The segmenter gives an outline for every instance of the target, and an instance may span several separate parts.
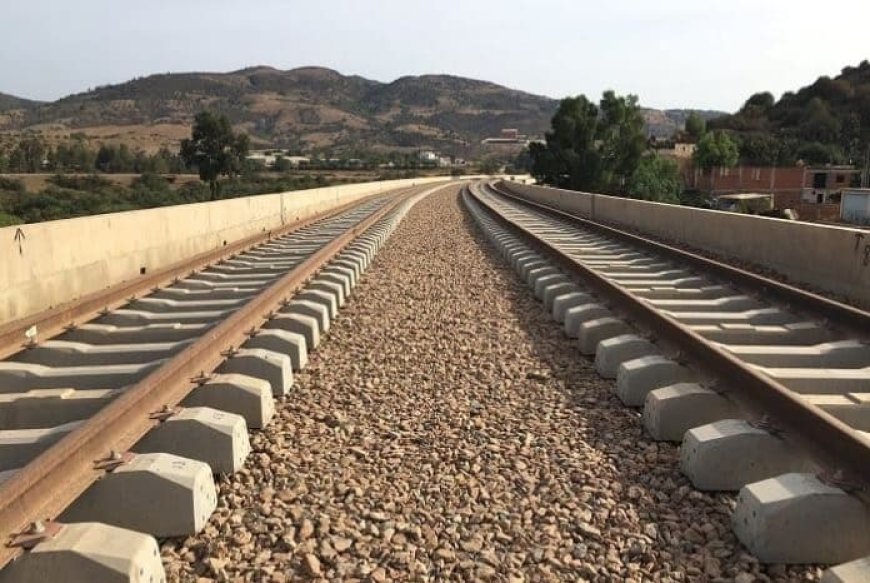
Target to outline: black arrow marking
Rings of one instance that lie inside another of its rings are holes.
[[[15,242],[17,242],[19,247],[19,254],[23,254],[23,248],[22,244],[26,237],[26,235],[20,227],[16,229],[14,237]]]

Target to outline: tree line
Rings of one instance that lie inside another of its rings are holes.
[[[21,179],[0,175],[0,227],[11,225],[212,200],[320,187],[350,182],[354,179],[328,179],[322,175],[281,172],[261,173],[262,167],[247,160],[249,137],[241,132],[234,132],[226,116],[204,111],[196,115],[190,138],[182,141],[180,151],[176,154],[164,148],[152,156],[130,151],[126,146],[102,146],[96,150],[87,148],[82,137],[75,138],[73,143],[50,148],[34,137],[28,137],[2,152],[8,168],[10,158],[24,172],[53,170],[58,173],[48,179],[48,185],[37,193],[27,192]],[[163,174],[184,172],[192,169],[198,171],[201,182],[175,185]],[[128,187],[95,172],[103,173],[120,172],[140,173]],[[380,179],[414,177],[414,172],[388,173]],[[65,174],[66,169],[75,173]]]
[[[690,115],[679,138],[695,143],[694,165],[704,169],[741,164],[760,166],[791,166],[797,164],[849,164],[864,168],[865,176],[870,173],[870,61],[865,60],[856,67],[845,67],[836,78],[824,76],[796,92],[787,92],[777,101],[769,91],[753,94],[736,113],[706,122],[695,113]],[[621,97],[608,90],[597,105],[582,95],[562,100],[543,143],[531,144],[532,173],[539,181],[558,187],[673,202],[685,197],[676,164],[646,151],[642,129],[643,124],[636,96]]]
[[[727,131],[737,144],[741,162],[754,165],[792,165],[799,161],[809,164],[844,164],[865,165],[870,154],[870,61],[865,60],[856,67],[845,67],[837,77],[822,76],[810,85],[795,92],[785,92],[778,101],[768,91],[751,95],[737,113],[710,121],[711,129]]]
[[[132,152],[125,146],[103,146],[95,152],[85,147],[81,140],[71,145],[48,149],[35,138],[27,138],[13,148],[10,158],[25,171],[52,169],[71,169],[80,172],[98,170],[102,172],[142,172],[129,187],[114,183],[101,175],[67,175],[59,173],[49,179],[49,185],[38,193],[27,193],[22,181],[0,176],[0,226],[131,210],[314,187],[327,185],[328,181],[321,176],[262,176],[244,165],[248,149],[248,139],[245,134],[233,132],[227,118],[207,112],[202,112],[196,116],[190,139],[183,140],[178,154],[163,150],[152,156]],[[202,181],[173,188],[169,180],[157,173],[171,170],[182,171],[188,168],[196,168]],[[219,177],[227,178],[218,185]]]
[[[563,99],[551,121],[551,130],[545,133],[545,143],[530,143],[531,171],[538,181],[554,186],[573,190],[597,192],[665,202],[679,202],[684,187],[676,162],[656,155],[648,150],[643,121],[637,97],[633,95],[619,96],[612,91],[606,91],[597,105],[584,95]]]
[[[0,227],[5,226],[140,209],[208,201],[213,199],[211,191],[207,184],[194,182],[175,186],[164,176],[147,173],[135,178],[130,186],[118,184],[101,175],[55,175],[49,178],[47,186],[38,192],[27,192],[21,180],[0,176]],[[316,175],[305,174],[297,175],[244,173],[238,176],[222,181],[219,195],[221,199],[326,186],[343,182]]]
[[[165,147],[153,154],[148,154],[141,150],[132,150],[125,144],[116,145],[106,144],[94,149],[88,145],[83,135],[77,133],[69,142],[51,145],[39,136],[25,136],[17,141],[12,140],[0,144],[0,173],[21,173],[64,172],[87,173],[95,172],[110,173],[155,173],[160,174],[186,172],[186,164],[179,154],[171,151]]]

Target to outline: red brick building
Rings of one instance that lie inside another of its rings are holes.
[[[688,187],[713,196],[737,193],[770,193],[774,195],[774,208],[779,209],[791,208],[797,210],[800,217],[808,220],[831,219],[838,217],[840,195],[843,189],[850,187],[861,171],[849,166],[835,166],[813,167],[807,166],[775,167],[738,166],[733,168],[717,167],[710,169],[694,168],[686,179]]]

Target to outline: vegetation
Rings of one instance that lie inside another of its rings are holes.
[[[502,164],[497,160],[493,158],[487,158],[482,161],[479,165],[479,172],[482,174],[493,175],[499,173],[502,169]]]
[[[729,137],[728,133],[721,131],[713,131],[702,136],[697,145],[694,157],[695,164],[702,168],[707,169],[717,166],[732,167],[737,164],[739,155],[737,143]]]
[[[192,131],[192,137],[181,142],[181,157],[189,167],[197,169],[201,180],[208,183],[212,200],[216,199],[218,194],[218,177],[223,176],[236,177],[242,170],[249,147],[249,139],[246,134],[233,132],[229,119],[225,116],[203,111],[196,115]]]
[[[643,157],[628,181],[627,193],[629,197],[639,199],[677,204],[681,202],[681,196],[685,187],[676,162],[654,154]]]
[[[563,100],[551,123],[553,129],[546,134],[546,144],[532,143],[528,153],[530,160],[523,154],[516,159],[517,167],[530,165],[532,174],[541,182],[563,188],[607,193],[660,202],[680,203],[684,187],[677,162],[646,152],[647,144],[643,129],[643,122],[636,96],[621,97],[610,91],[606,91],[597,107],[583,95]],[[693,130],[703,135],[705,121],[696,114],[688,116]]]
[[[787,92],[778,101],[768,92],[757,93],[751,96],[737,113],[710,121],[710,128],[730,131],[739,145],[739,155],[743,163],[757,165],[791,165],[800,160],[810,164],[845,163],[864,165],[870,154],[870,63],[866,60],[856,67],[847,67],[835,78],[821,77],[812,84],[795,92]]]
[[[25,192],[23,183],[19,180],[4,177],[0,177],[0,227],[18,224],[22,222],[21,218],[7,211],[3,201],[6,196],[15,196]]]
[[[706,121],[698,113],[693,111],[688,116],[685,123],[685,132],[690,138],[696,142],[706,133]]]
[[[245,134],[234,133],[226,116],[203,112],[197,115],[191,138],[182,142],[181,156],[164,148],[150,156],[125,146],[104,145],[96,150],[88,148],[82,135],[74,136],[72,141],[51,147],[36,136],[28,135],[19,141],[0,144],[0,171],[35,172],[55,171],[47,187],[36,193],[26,191],[23,180],[0,176],[0,226],[28,223],[131,210],[325,186],[343,181],[330,181],[323,176],[292,171],[288,160],[279,155],[276,166],[269,171],[247,159],[248,139]],[[417,154],[396,152],[362,159],[317,158],[310,167],[321,169],[357,169],[372,168],[386,161],[389,167],[378,179],[407,178],[418,176],[417,169],[426,167]],[[163,174],[184,171],[187,163],[196,167],[204,184],[187,184],[175,189]],[[110,173],[140,173],[130,186],[123,186],[106,178]]]
[[[97,149],[88,148],[82,134],[72,136],[71,140],[52,147],[36,135],[27,135],[18,141],[8,140],[0,144],[0,173],[72,172],[81,173],[101,172],[108,173],[180,173],[185,171],[185,164],[178,155],[164,148],[151,155],[139,150],[134,151],[124,144],[118,146],[107,144]]]
[[[8,110],[23,109],[34,107],[40,104],[39,102],[33,101],[2,93],[0,93],[0,112],[6,111]]]
[[[98,175],[82,176],[54,175],[49,186],[37,193],[26,193],[21,181],[0,177],[0,226],[37,222],[106,213],[206,201],[211,199],[211,192],[205,184],[188,184],[174,189],[167,179],[159,175],[147,173],[138,177],[129,188],[115,184]],[[219,196],[226,198],[327,186],[332,183],[321,176],[284,174],[280,175],[249,174],[223,181]]]
[[[619,97],[612,91],[605,91],[597,107],[583,95],[562,100],[551,122],[552,131],[546,132],[546,144],[532,143],[530,149],[532,160],[532,174],[540,181],[563,188],[615,193],[623,193],[626,180],[634,173],[646,148],[646,141],[643,129],[643,119],[635,96]]]

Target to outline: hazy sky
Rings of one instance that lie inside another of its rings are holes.
[[[251,0],[247,2],[226,0],[4,0],[0,30],[0,92],[46,100],[151,73],[191,71],[227,71],[262,63],[285,69],[306,65],[320,65],[382,81],[413,74],[448,73],[482,79],[555,98],[582,93],[598,98],[604,89],[638,94],[643,105],[654,107],[686,107],[736,110],[751,93],[767,89],[777,95],[810,83],[820,74],[835,75],[844,67],[870,57],[870,1],[866,0],[631,0],[429,0]]]

